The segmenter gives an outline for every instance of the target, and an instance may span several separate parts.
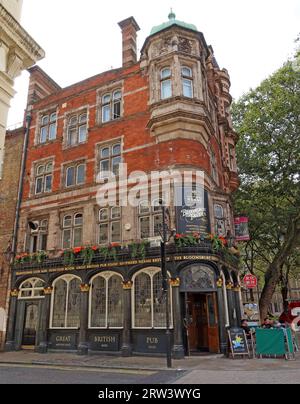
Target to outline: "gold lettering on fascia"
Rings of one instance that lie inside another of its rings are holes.
[[[63,342],[66,343],[64,342],[70,343],[71,341],[71,336],[56,336],[56,342],[61,342],[59,343]]]
[[[115,343],[116,341],[116,337],[108,336],[95,336],[94,338],[94,342],[97,343]]]
[[[147,340],[147,344],[157,344],[159,343],[159,339],[155,337],[147,337],[146,342]]]

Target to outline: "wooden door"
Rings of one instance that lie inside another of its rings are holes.
[[[218,320],[218,312],[217,308],[216,295],[215,293],[211,293],[206,295],[207,316],[208,322],[208,340],[209,352],[214,353],[219,353],[220,351],[219,331]]]
[[[25,313],[24,326],[23,330],[22,347],[26,348],[33,347],[35,346],[36,342],[37,327],[38,321],[38,304],[36,303],[28,303],[26,304]]]

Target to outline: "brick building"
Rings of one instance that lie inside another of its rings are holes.
[[[140,199],[138,206],[100,206],[96,199],[99,177],[105,181],[107,171],[111,171],[118,177],[121,162],[126,163],[128,172],[141,171],[148,174],[169,169],[205,171],[201,215],[198,210],[175,205],[178,187],[171,185],[171,205],[164,211],[169,230],[176,228],[178,234],[166,244],[169,297],[169,312],[173,354],[180,359],[188,350],[218,352],[226,350],[226,326],[237,324],[241,316],[239,277],[234,249],[223,246],[225,236],[230,242],[234,233],[231,194],[238,186],[235,152],[237,137],[233,130],[230,117],[230,80],[227,71],[219,68],[212,49],[195,26],[178,21],[172,12],[168,22],[154,28],[144,44],[138,61],[136,42],[139,27],[133,16],[119,23],[123,38],[123,66],[62,89],[38,67],[31,68],[27,111],[31,114],[29,138],[18,234],[18,256],[12,271],[12,287],[6,349],[34,348],[39,352],[50,350],[75,350],[80,353],[109,351],[130,355],[134,353],[162,354],[166,348],[166,308],[162,286],[160,238],[163,211],[158,202],[162,195],[159,188],[152,198]],[[191,198],[198,198],[191,184]]]
[[[11,257],[12,237],[15,219],[17,195],[18,195],[19,177],[24,137],[24,128],[20,128],[13,131],[7,132],[6,137],[5,162],[3,169],[4,176],[0,181],[0,349],[2,348],[4,340],[4,336],[6,325],[8,302],[8,293],[10,282],[9,262]]]

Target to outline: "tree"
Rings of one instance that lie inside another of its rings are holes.
[[[251,241],[245,246],[247,267],[264,272],[265,282],[260,301],[260,312],[262,319],[268,315],[268,309],[277,286],[283,280],[289,266],[295,256],[299,252],[300,242],[300,70],[296,59],[286,62],[283,66],[254,90],[252,90],[233,105],[233,118],[235,129],[241,135],[237,148],[238,165],[240,170],[241,186],[235,196],[236,212],[248,214],[250,221]]]

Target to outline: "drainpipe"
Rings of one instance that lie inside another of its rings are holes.
[[[27,156],[27,152],[29,140],[29,135],[31,120],[31,116],[30,112],[26,112],[26,128],[22,154],[19,185],[18,190],[17,201],[15,215],[15,219],[13,235],[12,242],[12,253],[11,264],[14,259],[16,254],[18,237],[19,223],[20,213],[20,209],[23,193],[24,176],[25,172]]]

